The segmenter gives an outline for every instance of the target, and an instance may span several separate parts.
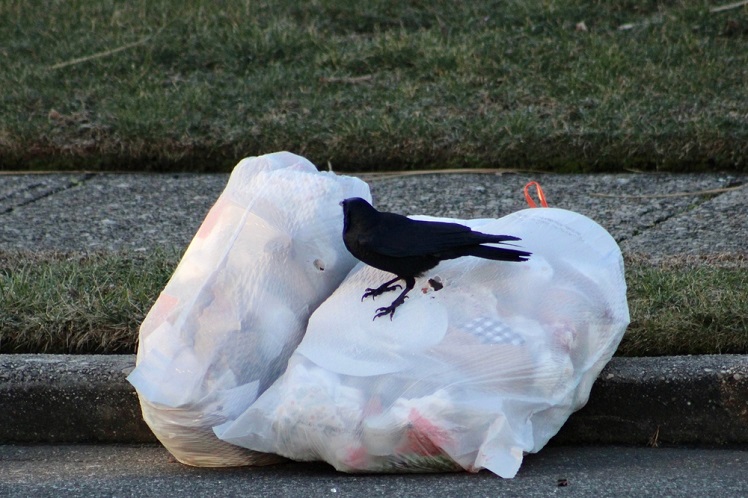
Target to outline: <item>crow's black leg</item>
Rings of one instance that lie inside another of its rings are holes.
[[[397,307],[404,303],[404,302],[407,297],[407,293],[412,290],[415,285],[415,277],[404,277],[403,280],[405,281],[406,285],[404,289],[400,295],[392,302],[390,306],[378,308],[373,320],[379,317],[384,316],[389,314],[391,321]]]
[[[371,288],[367,288],[364,294],[361,299],[362,301],[366,298],[371,296],[373,298],[387,292],[402,288],[402,286],[398,285],[391,286],[389,285],[401,279],[400,277],[396,277],[375,289]]]

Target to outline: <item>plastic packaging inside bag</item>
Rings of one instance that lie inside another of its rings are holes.
[[[127,379],[137,388],[145,420],[168,450],[182,463],[204,466],[257,465],[279,460],[277,456],[260,454],[217,440],[211,427],[230,421],[243,412],[286,369],[286,362],[301,339],[312,311],[335,290],[356,261],[346,250],[341,240],[342,214],[339,202],[350,195],[370,198],[368,186],[358,179],[320,172],[304,158],[286,152],[245,159],[235,167],[226,188],[208,214],[173,275],[141,326],[136,368]]]
[[[377,308],[391,302],[394,292],[361,302],[363,291],[393,277],[360,263],[311,317],[305,337],[292,356],[284,374],[244,413],[214,429],[222,440],[257,451],[275,453],[297,460],[325,460],[340,470],[355,472],[464,470],[475,471],[486,468],[503,477],[514,477],[526,452],[538,452],[559,429],[571,413],[586,403],[592,383],[618,346],[629,320],[621,252],[612,237],[592,220],[567,210],[527,209],[496,220],[457,221],[483,232],[514,235],[523,239],[516,245],[533,253],[526,263],[499,262],[467,257],[443,262],[422,277],[392,318],[371,319]]]

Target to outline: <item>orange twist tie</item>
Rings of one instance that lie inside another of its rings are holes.
[[[533,199],[529,191],[530,187],[534,186],[536,188],[537,196],[539,200],[542,207],[549,207],[543,191],[541,187],[538,182],[533,181],[526,184],[524,188],[524,195],[527,202],[530,207],[534,208],[538,207],[537,203]]]

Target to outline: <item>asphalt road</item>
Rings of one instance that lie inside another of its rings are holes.
[[[65,445],[61,446],[0,446],[0,496],[58,497],[63,496],[260,496],[265,497],[288,496],[296,497],[391,496],[417,497],[454,496],[482,497],[509,496],[533,497],[676,496],[734,497],[748,496],[748,450],[722,449],[601,447],[548,447],[536,455],[529,455],[516,478],[507,480],[499,478],[491,473],[352,475],[336,472],[325,464],[290,463],[261,468],[237,468],[219,469],[187,467],[173,460],[160,446],[86,445]]]

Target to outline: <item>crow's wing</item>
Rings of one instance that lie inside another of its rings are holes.
[[[506,236],[492,236],[472,231],[469,227],[455,223],[435,222],[412,220],[400,215],[389,213],[381,213],[381,220],[376,226],[359,236],[359,242],[368,249],[387,256],[398,257],[421,256],[436,254],[458,248],[493,241],[488,239],[494,238],[493,242],[499,242],[499,237],[503,240],[519,240],[515,237]]]

